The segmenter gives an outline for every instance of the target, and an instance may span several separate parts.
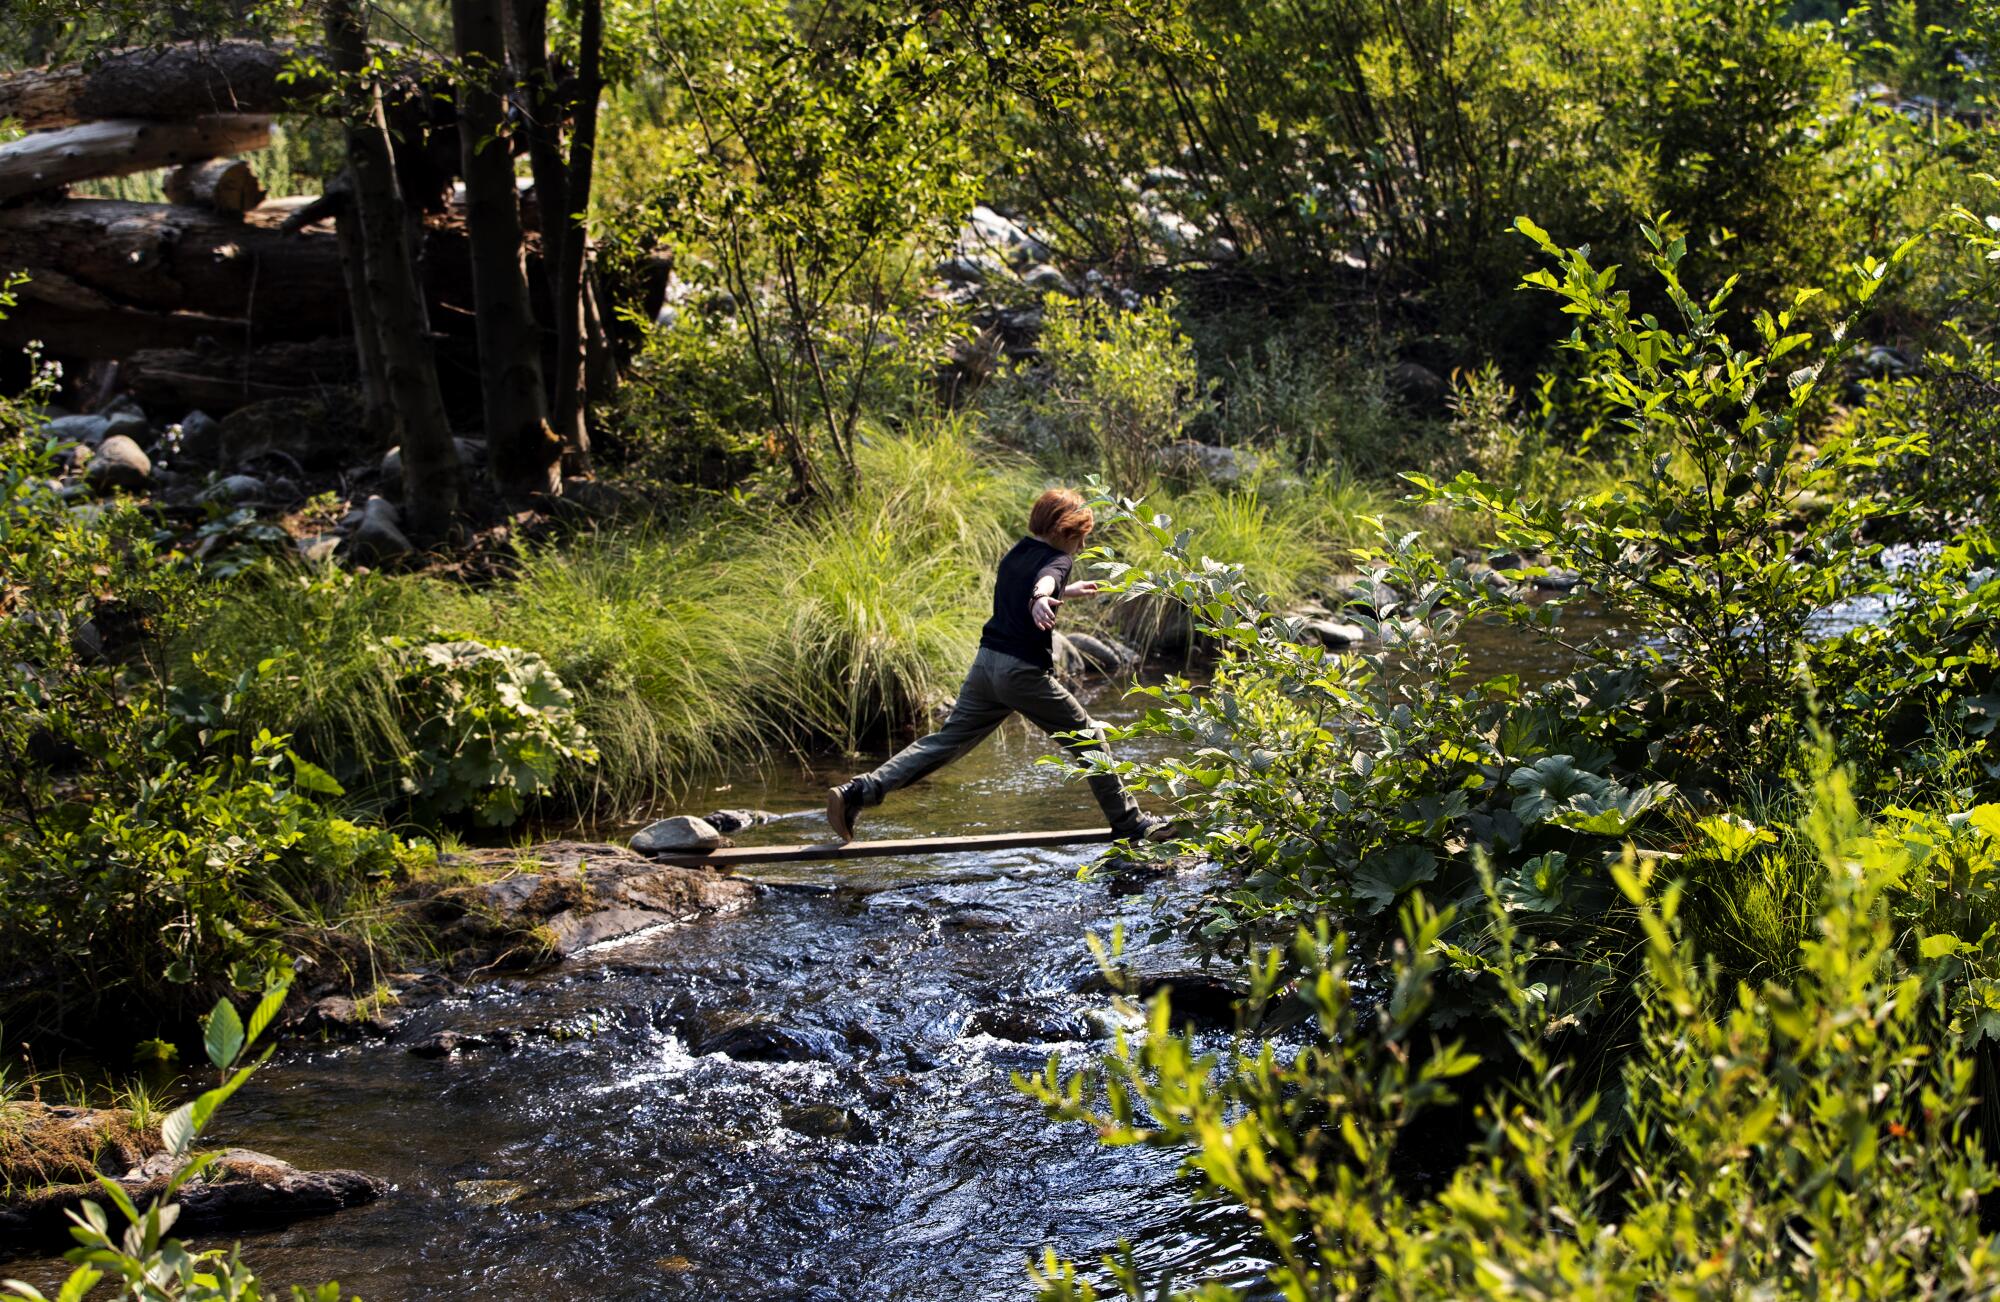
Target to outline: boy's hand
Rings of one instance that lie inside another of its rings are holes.
[[[1102,582],[1097,580],[1084,580],[1066,585],[1063,593],[1064,597],[1089,597],[1099,595],[1103,592],[1104,586]]]
[[[1056,620],[1056,606],[1060,603],[1050,596],[1036,596],[1031,603],[1031,618],[1037,628],[1046,631],[1054,627]]]

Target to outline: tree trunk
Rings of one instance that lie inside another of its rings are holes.
[[[62,130],[31,134],[0,147],[0,201],[94,178],[126,175],[265,147],[271,138],[268,117],[245,115],[218,115],[182,122],[157,122],[129,119],[95,122]]]
[[[296,51],[292,46],[239,39],[114,51],[92,65],[30,69],[0,76],[0,119],[15,119],[21,128],[33,130],[110,118],[182,119],[211,114],[266,113],[308,109],[329,87],[309,75],[284,84],[278,78]]]
[[[387,387],[386,367],[381,348],[380,333],[367,287],[365,247],[358,214],[354,201],[352,173],[345,172],[327,189],[343,200],[335,210],[335,228],[351,319],[363,408],[363,423],[374,445],[385,445],[395,437],[395,423]]]
[[[512,0],[512,57],[522,89],[520,107],[533,178],[545,280],[553,303],[558,276],[562,238],[567,226],[567,174],[562,160],[560,127],[563,114],[548,53],[546,24],[548,0]]]
[[[240,158],[218,157],[204,162],[187,164],[172,172],[163,184],[168,201],[178,204],[210,208],[218,212],[239,214],[252,210],[262,203],[265,193],[250,163]]]
[[[248,223],[198,208],[97,199],[71,199],[0,207],[0,262],[34,276],[61,275],[124,307],[250,319],[258,296],[267,306],[282,299],[286,309],[256,323],[260,337],[310,338],[334,332],[344,288],[335,241],[323,234],[288,235],[264,223],[264,212]]]
[[[547,424],[538,334],[529,304],[518,196],[502,122],[502,103],[496,84],[502,74],[503,43],[498,0],[453,0],[454,35],[463,75],[458,94],[458,120],[477,315],[482,402],[493,477],[503,493],[525,495],[560,493],[562,446]]]
[[[384,375],[401,447],[408,522],[413,532],[434,537],[449,530],[460,506],[459,461],[444,409],[425,314],[413,263],[378,87],[371,85],[358,92],[346,124],[346,140],[356,206],[362,232],[367,295],[381,345]],[[330,0],[325,21],[334,71],[351,76],[358,74],[367,63],[366,35],[355,0]]]
[[[545,229],[560,227],[563,232],[556,257],[552,296],[556,320],[555,369],[553,380],[555,430],[565,443],[574,472],[587,473],[589,469],[582,294],[599,100],[602,92],[602,0],[580,0],[578,90],[575,104],[563,209],[544,221]]]

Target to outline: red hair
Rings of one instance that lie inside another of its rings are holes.
[[[1050,488],[1039,497],[1030,512],[1029,529],[1032,534],[1064,546],[1074,543],[1079,544],[1094,530],[1094,515],[1081,494],[1070,488]]]

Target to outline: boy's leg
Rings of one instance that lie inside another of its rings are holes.
[[[969,751],[999,726],[1013,710],[994,696],[988,653],[982,650],[968,673],[951,712],[939,729],[904,748],[878,768],[857,778],[863,807],[880,804],[889,792],[910,785]]]
[[[1026,662],[1012,659],[994,674],[996,696],[1008,707],[1021,713],[1042,730],[1057,738],[1073,756],[1107,749],[1094,722],[1073,695],[1052,674]],[[1086,779],[1112,828],[1122,830],[1132,827],[1141,815],[1136,802],[1115,773],[1092,773]]]

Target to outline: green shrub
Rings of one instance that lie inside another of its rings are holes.
[[[1545,998],[1497,882],[1480,893],[1495,945],[1486,961],[1508,1036],[1497,1063],[1423,1033],[1452,946],[1444,938],[1451,917],[1414,900],[1404,908],[1391,984],[1362,998],[1340,933],[1301,931],[1290,963],[1255,962],[1253,1005],[1278,998],[1280,970],[1304,973],[1291,990],[1313,1025],[1308,1044],[1283,1054],[1266,1041],[1207,1056],[1175,1028],[1166,996],[1155,997],[1146,1036],[1121,1040],[1101,1067],[1065,1077],[1053,1058],[1042,1078],[1020,1082],[1057,1117],[1088,1122],[1104,1142],[1183,1148],[1200,1195],[1240,1205],[1260,1232],[1276,1291],[1293,1298],[1591,1298],[1747,1296],[1806,1299],[1984,1295],[2000,1265],[2000,1244],[1980,1226],[1979,1200],[2000,1182],[1974,1131],[1975,1069],[1967,1057],[1936,1051],[1937,986],[1955,979],[1934,951],[1901,961],[1892,899],[1901,884],[1925,872],[1924,857],[1888,828],[1864,826],[1838,775],[1821,780],[1810,824],[1825,883],[1796,972],[1785,981],[1719,987],[1678,921],[1682,890],[1628,856],[1616,878],[1643,934],[1636,1033],[1611,1091],[1557,1057],[1566,1012]],[[1181,1290],[1147,1279],[1129,1254],[1105,1260],[1124,1297],[1232,1297],[1220,1284]],[[1470,1145],[1460,1153],[1437,1133],[1478,1069],[1501,1080],[1482,1090]],[[1034,1277],[1047,1302],[1100,1296],[1051,1251]],[[1411,1161],[1425,1165],[1422,1182],[1402,1178]]]
[[[1027,439],[1072,460],[1099,467],[1117,490],[1136,495],[1158,478],[1161,449],[1178,438],[1204,408],[1193,347],[1176,322],[1171,297],[1125,311],[1090,300],[1073,300],[1052,294],[1044,298],[1039,366],[1017,368],[1008,387],[1003,414],[1020,422]]]
[[[521,818],[528,800],[547,791],[565,765],[594,763],[596,753],[575,717],[573,697],[540,655],[513,647],[494,647],[468,640],[414,643],[392,638],[381,650],[395,665],[398,707],[410,720],[410,751],[403,756],[403,790],[419,812],[433,816],[469,811],[482,826],[505,826]]]
[[[684,306],[669,326],[646,324],[642,345],[620,384],[614,449],[621,481],[727,489],[744,479],[770,457],[774,423],[770,399],[742,322],[733,316],[710,316]]]
[[[1302,470],[1341,469],[1353,475],[1373,474],[1402,458],[1430,431],[1397,403],[1386,382],[1391,363],[1373,350],[1343,348],[1308,335],[1304,344],[1283,333],[1275,333],[1257,348],[1232,356],[1216,373],[1218,396],[1211,425],[1220,442],[1228,446],[1283,449]]]
[[[1753,317],[1757,351],[1738,347],[1721,326],[1733,280],[1710,298],[1699,298],[1678,278],[1686,242],[1648,226],[1649,257],[1681,322],[1678,330],[1636,311],[1628,294],[1614,291],[1615,269],[1598,270],[1584,250],[1559,250],[1532,221],[1518,223],[1558,268],[1531,273],[1526,283],[1557,295],[1580,325],[1566,346],[1588,357],[1592,384],[1617,410],[1639,472],[1612,488],[1564,500],[1526,498],[1465,473],[1445,485],[1414,475],[1422,500],[1471,512],[1494,529],[1499,543],[1579,576],[1591,599],[1627,622],[1636,635],[1591,648],[1601,662],[1675,677],[1685,718],[1670,743],[1694,780],[1726,786],[1785,771],[1803,737],[1808,690],[1803,668],[1817,620],[1854,594],[1882,589],[1866,527],[1887,509],[1879,501],[1839,491],[1857,456],[1838,446],[1818,456],[1805,444],[1810,408],[1825,370],[1841,353],[1844,326],[1819,345],[1789,310]],[[1890,268],[1868,257],[1857,269],[1856,301],[1867,302]],[[1894,458],[1910,449],[1885,443],[1871,450],[1871,458]]]
[[[156,549],[152,525],[134,505],[119,501],[72,508],[48,478],[47,452],[21,431],[26,413],[4,412],[14,422],[0,451],[0,549],[8,574],[0,630],[0,766],[0,821],[0,1018],[21,1029],[47,1029],[103,1015],[171,1017],[203,1002],[241,963],[261,964],[321,920],[368,898],[420,850],[340,818],[325,803],[343,793],[332,778],[266,730],[235,731],[236,704],[255,693],[266,667],[252,665],[212,694],[186,682],[170,690],[144,656],[206,616],[208,601],[182,558]]]

